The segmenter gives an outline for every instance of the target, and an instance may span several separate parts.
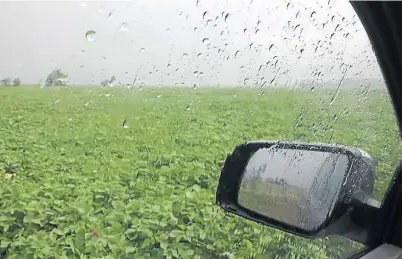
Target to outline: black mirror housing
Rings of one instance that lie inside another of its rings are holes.
[[[301,236],[309,238],[319,237],[337,234],[343,235],[343,227],[338,228],[333,226],[345,224],[349,226],[351,238],[361,242],[364,237],[361,233],[361,228],[357,224],[355,228],[359,235],[353,235],[353,227],[350,228],[351,222],[351,214],[354,208],[361,208],[364,212],[373,207],[373,203],[365,203],[372,193],[374,184],[373,174],[376,163],[366,152],[356,148],[339,145],[316,144],[296,142],[266,141],[253,141],[237,146],[232,153],[228,155],[223,167],[220,177],[216,195],[216,202],[224,210],[235,214],[250,220]],[[327,152],[333,154],[341,154],[347,156],[349,162],[339,190],[337,190],[337,197],[333,207],[321,224],[313,229],[304,229],[273,217],[259,213],[239,204],[238,200],[240,187],[246,167],[252,155],[261,149],[267,149],[274,147],[280,149],[305,150],[321,152]]]

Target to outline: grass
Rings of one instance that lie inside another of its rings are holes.
[[[337,238],[310,241],[224,213],[215,204],[215,191],[222,164],[226,156],[235,146],[248,140],[271,139],[340,143],[360,147],[380,160],[376,173],[375,198],[382,199],[400,156],[401,148],[392,108],[384,91],[367,91],[363,89],[338,93],[332,105],[334,91],[319,91],[311,92],[281,89],[262,92],[250,89],[188,88],[148,88],[143,90],[92,88],[81,87],[41,89],[33,87],[0,88],[0,197],[0,257],[17,258],[293,258],[332,258],[359,248],[356,244]],[[126,119],[128,128],[122,126]]]
[[[244,179],[244,177],[239,190],[238,199],[238,203],[242,206],[260,214],[269,216],[274,219],[293,225],[297,225],[299,222],[299,211],[301,198],[303,197],[303,189],[293,186],[288,185],[284,186],[262,178],[252,179]]]

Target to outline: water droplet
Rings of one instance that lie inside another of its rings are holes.
[[[210,39],[209,38],[205,38],[202,40],[203,44],[204,44],[208,46],[210,43]]]
[[[297,24],[294,28],[295,31],[300,25],[301,24]]]
[[[246,27],[243,31],[245,35],[247,31],[247,28]]]
[[[332,33],[330,37],[330,39],[332,39],[335,33]]]
[[[203,19],[205,19],[205,18],[208,13],[206,10],[203,14]]]
[[[127,121],[125,118],[122,125],[123,127],[124,128],[126,129],[130,127],[127,125]]]
[[[141,53],[145,52],[145,48],[141,48],[140,51]]]
[[[189,55],[187,53],[183,53],[181,59],[186,58],[188,58]]]
[[[313,87],[312,86],[310,90],[312,91],[310,92],[314,92],[315,88],[314,86]]]
[[[170,68],[171,66],[170,62],[169,64],[168,62],[167,67]]]
[[[227,13],[224,18],[224,21],[227,22],[227,18],[228,19],[230,15],[231,14]]]
[[[332,23],[333,22],[335,18],[335,16],[334,14],[331,18]]]
[[[62,100],[59,99],[54,102],[56,104],[60,102]]]
[[[92,30],[90,30],[86,32],[85,36],[88,41],[91,42],[95,41],[95,37],[96,31]]]
[[[300,53],[303,54],[304,49],[300,49]]]
[[[193,85],[193,90],[196,90],[196,84]]]
[[[313,11],[310,16],[312,19],[313,17],[313,15],[314,17],[316,13],[317,12]]]
[[[109,12],[108,17],[107,15],[107,20],[110,20],[112,17],[112,12]]]
[[[197,32],[198,31],[198,27],[194,27],[194,32]]]
[[[213,20],[209,19],[206,21],[206,25],[209,26],[213,26],[214,24],[213,25]]]
[[[337,31],[337,30],[340,26],[340,24],[337,24],[335,28],[335,31]]]
[[[274,45],[275,44],[272,44],[270,45],[268,50],[271,50]]]
[[[245,85],[247,85],[250,79],[251,78],[244,78],[243,83]]]
[[[101,56],[102,59],[105,60],[106,60],[106,57],[105,56]]]
[[[236,59],[240,53],[239,49],[237,52],[236,50],[235,57]]]
[[[69,115],[68,120],[71,121],[72,121],[72,119]]]
[[[128,30],[128,24],[125,22],[123,22],[120,27],[120,31],[127,32]]]
[[[83,53],[87,52],[83,49],[81,49],[81,52]]]

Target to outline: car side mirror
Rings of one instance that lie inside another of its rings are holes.
[[[225,210],[254,221],[306,237],[326,236],[332,234],[342,234],[342,228],[332,227],[337,223],[344,226],[347,222],[340,222],[354,207],[377,210],[381,204],[370,197],[373,191],[375,162],[373,158],[365,152],[359,149],[340,145],[331,145],[270,141],[253,141],[236,147],[233,153],[227,157],[220,178],[216,196],[218,204]],[[356,229],[360,236],[362,231]]]

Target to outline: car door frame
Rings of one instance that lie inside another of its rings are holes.
[[[370,40],[389,92],[390,97],[394,108],[400,135],[402,131],[402,15],[402,2],[373,2],[353,1],[351,3],[362,23],[367,33]],[[370,224],[370,237],[371,241],[369,247],[365,251],[354,255],[349,258],[360,258],[364,253],[374,249],[383,244],[391,244],[402,248],[402,164],[400,161],[396,169],[383,201],[378,218]],[[360,215],[363,220],[365,215]]]

